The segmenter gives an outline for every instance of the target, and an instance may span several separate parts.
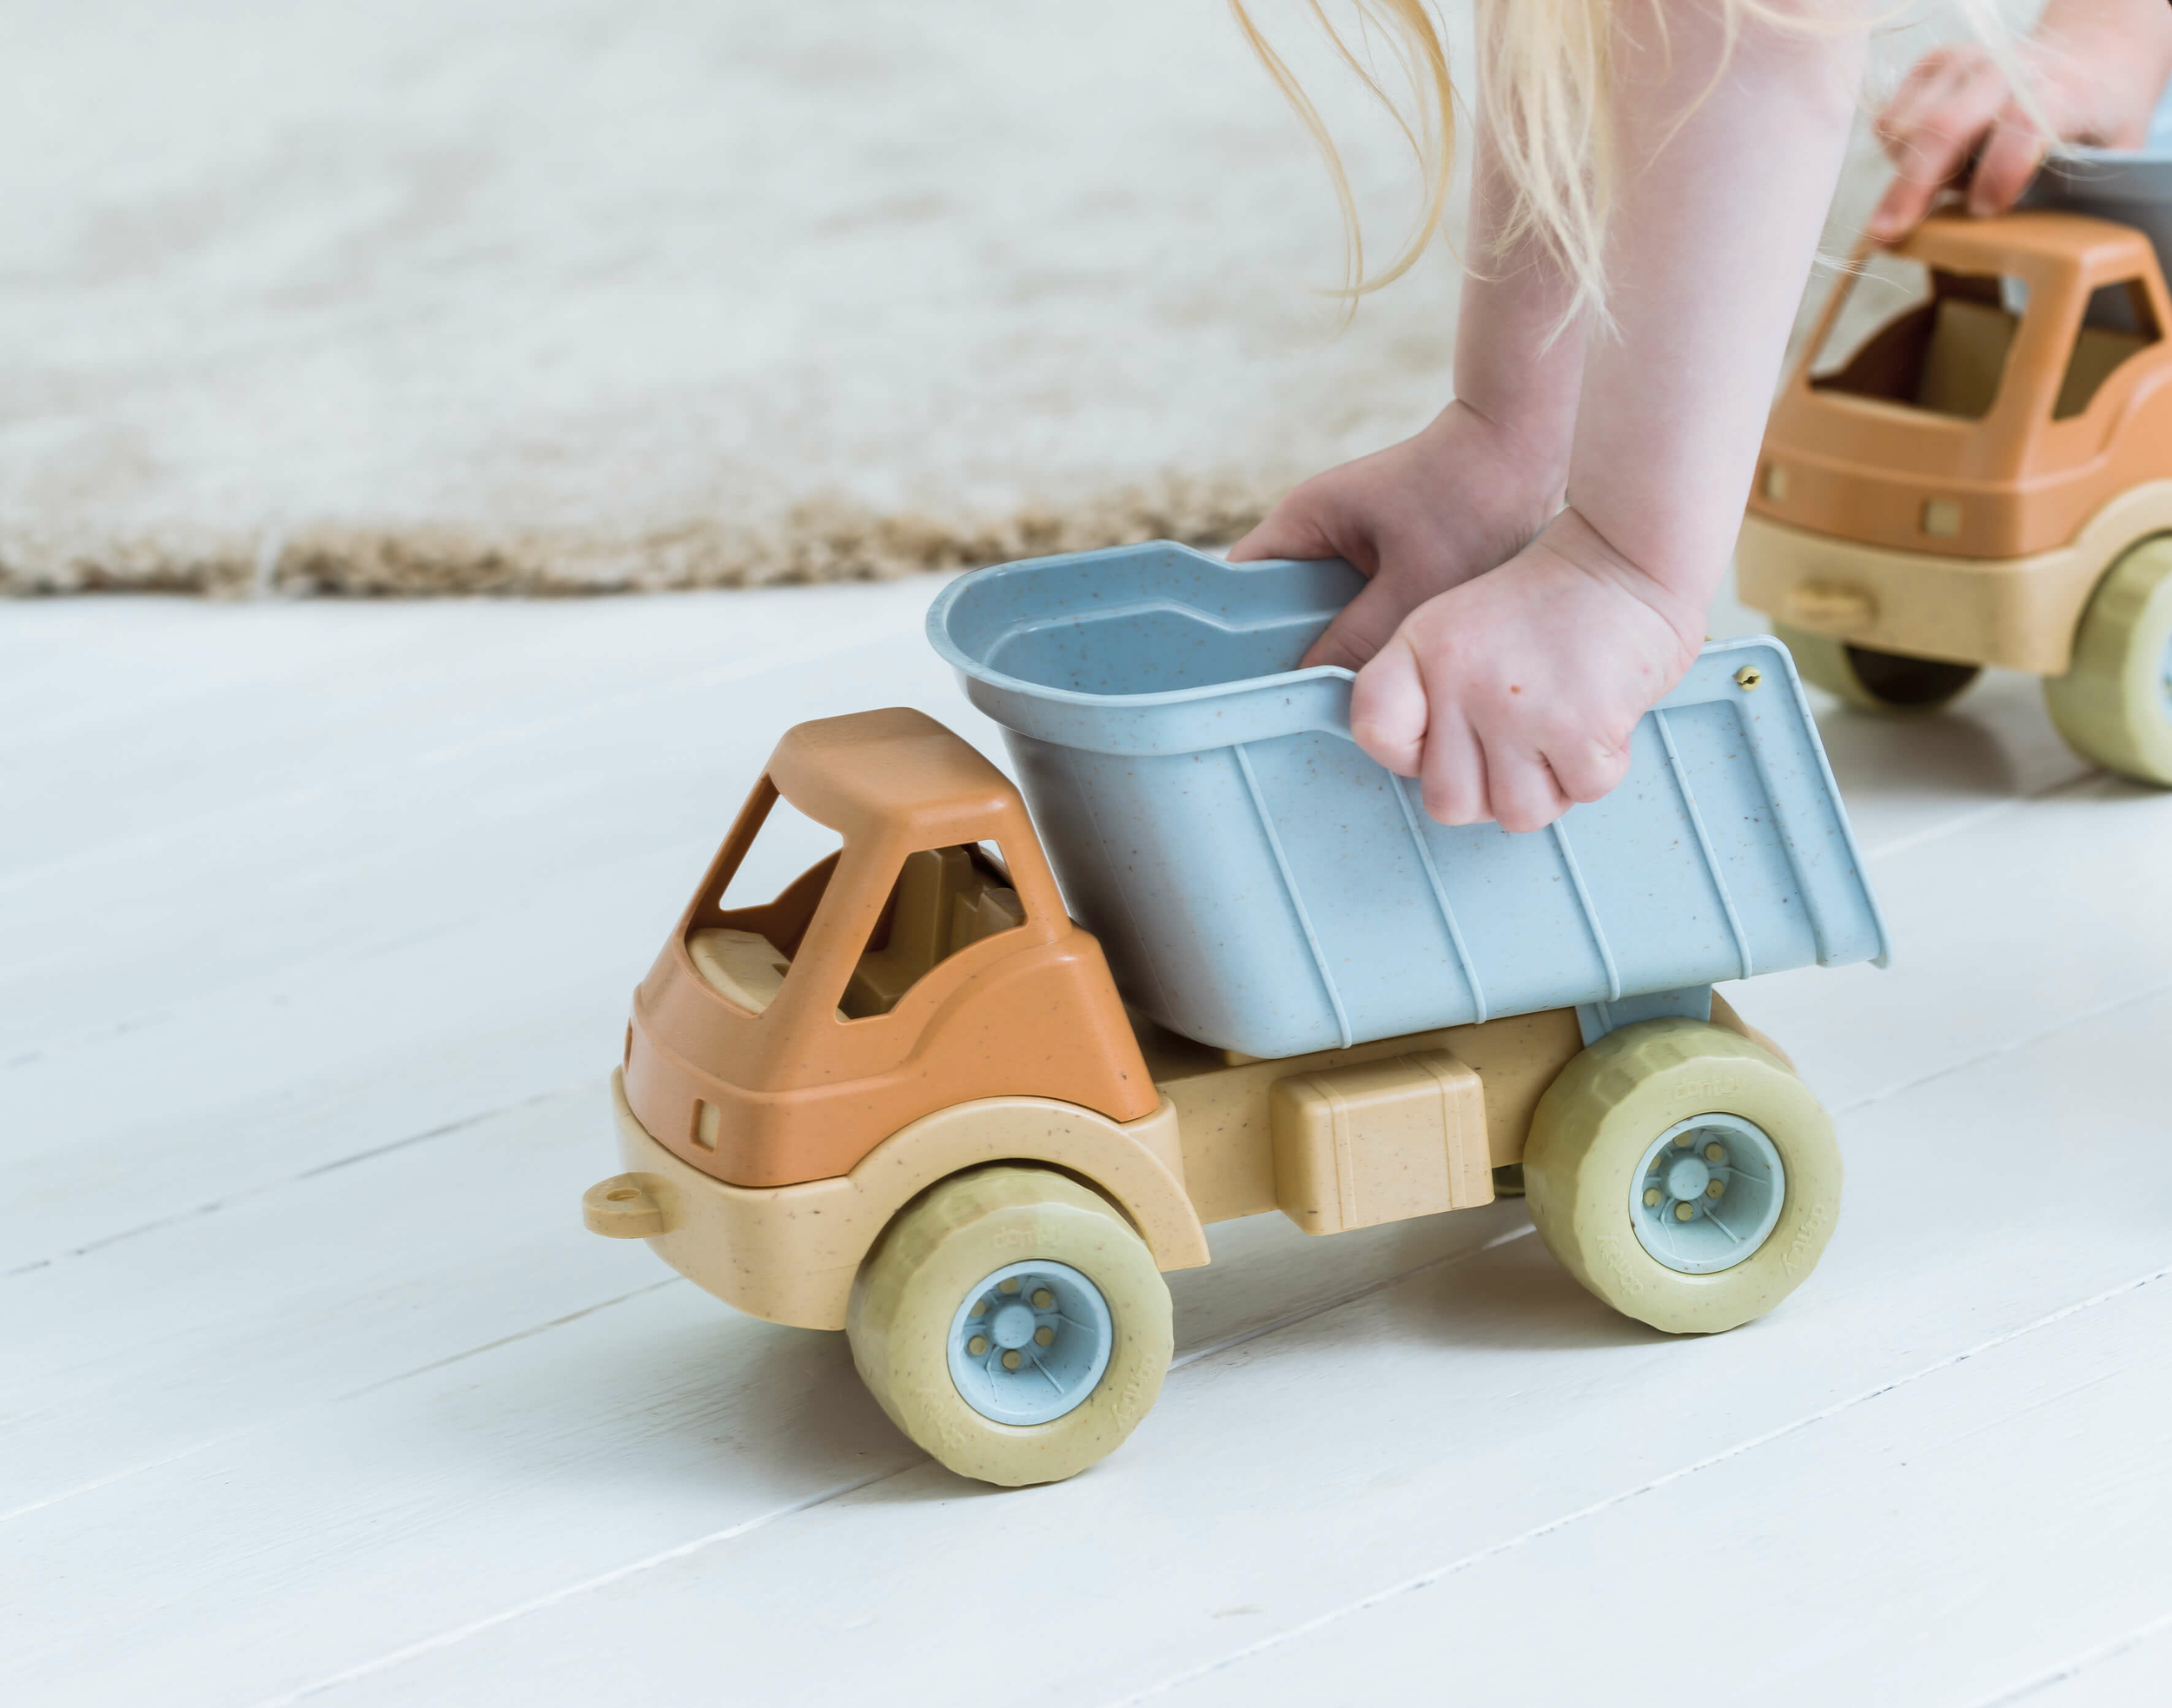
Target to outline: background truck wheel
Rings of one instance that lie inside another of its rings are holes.
[[[2069,744],[2088,758],[2129,778],[2160,785],[2172,785],[2172,537],[2158,537],[2133,546],[2103,575],[2091,597],[2077,628],[2072,661],[2066,675],[2044,679],[2045,699],[2053,721]]]
[[[1801,1082],[1759,1045],[1717,1026],[1672,1017],[1619,1029],[1574,1057],[1549,1087],[1535,1112],[1523,1162],[1533,1221],[1548,1248],[1591,1292],[1624,1314],[1672,1334],[1729,1330],[1773,1308],[1815,1268],[1836,1221],[1843,1168],[1829,1116]]]
[[[1783,624],[1772,624],[1772,632],[1785,642],[1804,680],[1838,695],[1856,708],[1891,717],[1908,717],[1943,707],[1980,676],[1975,665],[1950,665],[1936,659],[1911,659],[1904,652],[1880,652]]]
[[[1775,623],[1773,632],[1788,647],[1803,678],[1860,709],[1891,717],[1930,712],[1948,704],[1972,684],[1980,672],[1977,666],[1923,659],[1851,645],[1844,641]]]
[[[1063,1480],[1098,1460],[1120,1445],[1154,1403],[1173,1350],[1169,1292],[1145,1244],[1119,1214],[1090,1189],[1050,1170],[997,1165],[954,1177],[930,1189],[891,1221],[858,1275],[850,1301],[847,1331],[857,1369],[886,1413],[918,1446],[957,1473],[1008,1486]]]

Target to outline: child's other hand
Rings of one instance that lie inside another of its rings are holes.
[[[1506,564],[1430,599],[1410,614],[1358,677],[1352,702],[1352,732],[1362,750],[1398,774],[1420,778],[1426,811],[1439,822],[1454,824],[1496,820],[1507,831],[1533,831],[1553,822],[1574,803],[1598,799],[1621,780],[1630,761],[1629,738],[1639,718],[1679,680],[1698,652],[1703,617],[1617,553],[1572,509]]]
[[[1981,217],[2010,209],[2027,188],[2046,153],[2046,137],[2011,92],[2005,76],[1982,48],[1950,47],[1935,50],[1917,63],[1877,122],[1877,134],[1897,174],[1867,224],[1871,237],[1896,242],[1922,220],[1942,189],[1965,181],[1968,213]],[[2020,55],[2043,117],[2063,142],[2124,148],[2142,146],[2162,80],[2139,43],[2125,43],[2115,32],[2062,43],[2055,49],[2034,43]]]
[[[1292,491],[1261,524],[1229,550],[1230,559],[1344,558],[1368,577],[1370,582],[1315,640],[1301,662],[1303,667],[1330,664],[1358,670],[1380,652],[1407,614],[1429,599],[1500,566],[1527,543],[1560,507],[1563,475],[1559,459],[1546,458],[1517,433],[1455,401],[1413,438],[1310,479]]]

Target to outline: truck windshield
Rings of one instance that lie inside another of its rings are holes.
[[[1844,300],[1811,367],[1812,389],[1866,397],[1949,418],[1979,420],[1991,412],[2006,378],[2010,352],[2030,301],[2027,281],[2010,275],[1950,273],[1902,258],[1880,254],[1843,282]],[[2093,291],[2062,367],[2057,388],[2040,404],[2055,421],[2082,415],[2113,373],[2161,337],[2146,284],[2138,277],[2106,285]]]
[[[2029,300],[2026,281],[2010,276],[1936,272],[1914,261],[1881,254],[1871,257],[1857,273],[1843,281],[1844,301],[1810,368],[1812,389],[1863,396],[1956,419],[1980,420],[1990,413],[2003,380],[2010,349]]]

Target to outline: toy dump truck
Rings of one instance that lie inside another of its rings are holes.
[[[974,702],[1005,727],[1019,784],[925,714],[895,709],[809,722],[787,732],[636,997],[614,1096],[622,1171],[586,1195],[590,1228],[648,1241],[667,1263],[746,1313],[846,1334],[865,1383],[903,1431],[954,1471],[1002,1485],[1066,1478],[1115,1448],[1154,1402],[1172,1349],[1168,1272],[1208,1262],[1207,1224],[1277,1209],[1316,1235],[1473,1207],[1520,1186],[1546,1245],[1599,1299],[1664,1331],[1723,1331],[1769,1310],[1809,1274],[1834,1227],[1841,1169],[1829,1119],[1779,1053],[1712,993],[1712,981],[1884,957],[1885,937],[1786,652],[1770,639],[1712,645],[1636,732],[1628,779],[1541,833],[1440,825],[1348,737],[1349,672],[1295,663],[1361,579],[1342,563],[1228,564],[1166,544],[1017,564],[961,577],[935,602],[929,627]],[[780,798],[839,836],[843,846],[764,905],[727,910],[722,897]]]
[[[1836,293],[1771,415],[1737,560],[1742,602],[1771,614],[1805,677],[1864,710],[1897,714],[1944,705],[1989,665],[2038,673],[2055,725],[2084,757],[2137,780],[2172,785],[2172,348],[2162,253],[2172,232],[2172,162],[2100,165],[2060,209],[2030,209],[1986,220],[1935,216],[1891,251],[1868,251]]]

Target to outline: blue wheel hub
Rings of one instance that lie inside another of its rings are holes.
[[[1113,1346],[1113,1323],[1107,1302],[1091,1279],[1067,1265],[1045,1260],[1026,1260],[994,1271],[969,1293],[954,1315],[949,1335],[948,1364],[957,1393],[976,1412],[994,1421],[1023,1427],[1050,1422],[1076,1408],[1092,1393],[1106,1369]]]
[[[1763,1246],[1778,1221],[1785,1196],[1785,1173],[1778,1151],[1764,1130],[1738,1115],[1714,1114],[1696,1116],[1671,1127],[1648,1148],[1632,1179],[1628,1210],[1639,1242],[1655,1261],[1680,1274],[1700,1274],[1722,1272],[1746,1260]]]

